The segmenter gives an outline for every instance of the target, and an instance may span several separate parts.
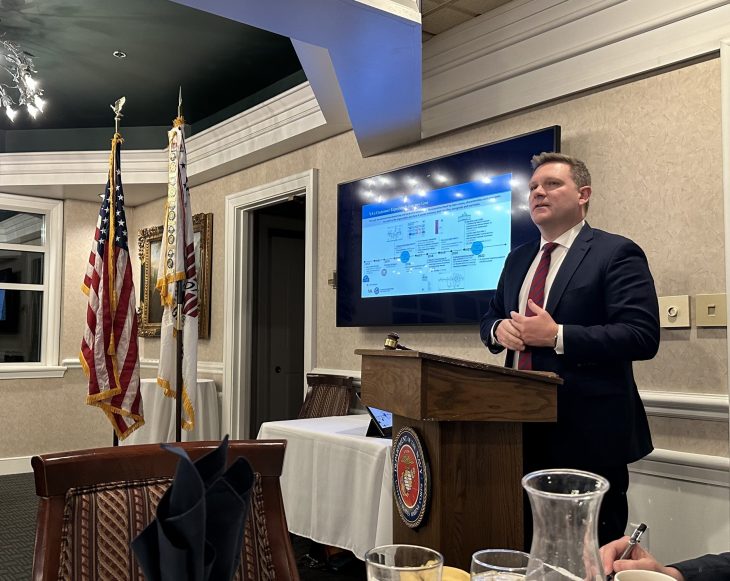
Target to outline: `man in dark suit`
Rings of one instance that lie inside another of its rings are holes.
[[[508,255],[493,299],[481,322],[480,337],[489,350],[496,354],[507,348],[506,367],[554,372],[565,380],[558,390],[558,423],[523,425],[524,467],[526,472],[547,468],[573,468],[591,471],[607,478],[612,486],[603,501],[599,524],[599,538],[602,544],[623,535],[627,521],[628,464],[641,458],[653,449],[647,419],[633,376],[632,361],[651,359],[659,348],[658,300],[644,252],[630,239],[589,227],[585,219],[591,193],[590,175],[583,161],[557,153],[544,153],[532,159],[534,172],[529,185],[530,214],[541,234],[541,240],[521,246]],[[532,523],[527,517],[526,528]]]
[[[637,544],[624,559],[618,560],[628,545],[629,537],[623,537],[600,548],[601,557],[604,568],[606,574],[628,570],[644,570],[661,572],[679,581],[727,581],[730,577],[730,553],[710,554],[666,566],[660,563],[647,551]]]

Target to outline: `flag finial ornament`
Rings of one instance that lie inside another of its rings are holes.
[[[177,118],[173,122],[173,127],[175,128],[183,126],[185,124],[185,120],[182,114],[182,89],[180,85],[179,89],[178,102],[178,107]]]
[[[126,97],[123,96],[115,102],[114,105],[110,105],[115,115],[114,120],[115,118],[115,134],[119,134],[119,122],[123,115],[121,111],[126,101]]]

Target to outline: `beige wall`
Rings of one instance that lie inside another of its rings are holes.
[[[62,379],[0,380],[0,458],[26,456],[38,453],[110,445],[112,441],[112,427],[102,412],[85,404],[87,389],[86,379],[81,369],[69,369]],[[63,285],[60,348],[60,359],[78,358],[86,311],[86,298],[81,289],[100,205],[69,200],[64,204],[63,279],[56,282]]]
[[[356,370],[360,362],[353,352],[356,347],[381,347],[384,329],[339,329],[334,326],[335,292],[325,283],[336,262],[335,216],[337,183],[367,176],[551,125],[562,125],[563,151],[582,157],[592,170],[594,190],[589,219],[593,226],[630,236],[646,250],[659,295],[724,292],[724,254],[719,59],[715,59],[482,124],[390,153],[363,159],[350,132],[192,189],[194,212],[214,212],[214,231],[211,339],[200,343],[199,361],[222,361],[223,299],[224,199],[227,195],[313,168],[319,168],[317,367]],[[41,380],[8,388],[0,384],[0,423],[12,436],[0,438],[0,457],[16,456],[106,442],[111,431],[101,413],[82,405],[86,385],[77,369],[61,381]],[[727,394],[726,330],[663,330],[660,351],[655,360],[636,364],[637,383],[642,390]],[[66,254],[61,357],[73,357],[77,353],[85,306],[78,290],[98,209],[94,204],[66,203]],[[651,423],[657,447],[728,456],[728,423],[653,417]],[[496,363],[501,362],[482,347],[476,326],[447,328],[399,328],[404,341],[425,350]],[[128,216],[134,230],[161,223],[163,199],[132,210]],[[141,341],[142,356],[156,359],[159,340],[149,339]],[[55,421],[60,409],[66,421]],[[65,423],[73,423],[74,430],[64,430]]]

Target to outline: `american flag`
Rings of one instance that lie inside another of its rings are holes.
[[[99,214],[92,248],[82,289],[88,296],[86,326],[81,346],[80,360],[89,379],[87,404],[101,408],[110,420],[120,441],[144,424],[140,389],[136,305],[128,243],[128,235],[120,166],[121,137],[117,132],[112,140],[109,176]]]

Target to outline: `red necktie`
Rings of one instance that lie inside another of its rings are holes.
[[[532,299],[534,303],[541,307],[543,306],[545,294],[545,284],[550,265],[551,253],[559,244],[551,242],[544,244],[542,254],[529,289],[528,299]],[[523,370],[532,370],[532,354],[530,348],[528,347],[519,353],[518,364],[518,369]],[[536,314],[529,308],[529,300],[525,312],[525,316],[530,317]]]

